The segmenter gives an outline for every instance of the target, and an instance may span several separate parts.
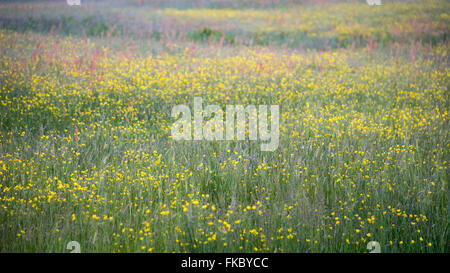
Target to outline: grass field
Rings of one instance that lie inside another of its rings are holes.
[[[69,252],[66,247],[69,241],[79,241],[82,252],[368,252],[367,243],[378,241],[382,252],[449,252],[449,83],[449,43],[450,3],[446,1],[384,1],[382,6],[370,6],[364,1],[339,2],[289,1],[120,1],[98,2],[83,0],[80,6],[69,6],[63,1],[1,2],[0,10],[0,252]],[[280,145],[274,152],[261,151],[259,141],[174,141],[171,136],[171,109],[178,104],[193,105],[193,97],[202,97],[204,104],[231,105],[280,105]]]

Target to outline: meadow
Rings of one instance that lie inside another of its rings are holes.
[[[78,241],[82,252],[367,252],[369,241],[379,242],[382,252],[449,252],[449,90],[449,44],[450,2],[443,0],[421,1],[384,1],[382,6],[370,6],[364,1],[224,1],[82,1],[80,6],[69,6],[63,1],[13,1],[0,3],[0,252],[67,252],[67,242]],[[231,105],[280,105],[280,145],[274,152],[260,151],[260,141],[174,141],[171,136],[171,109],[178,104],[193,105],[193,97],[202,97],[204,104]]]

